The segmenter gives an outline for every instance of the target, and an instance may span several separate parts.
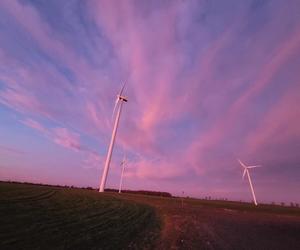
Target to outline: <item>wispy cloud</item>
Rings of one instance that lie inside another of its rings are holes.
[[[68,131],[66,128],[57,128],[53,129],[54,138],[54,142],[62,146],[67,148],[76,150],[76,151],[81,149],[80,140],[80,135],[76,133]]]
[[[47,128],[37,121],[30,118],[20,121],[25,125],[37,131],[42,135],[56,144],[75,152],[84,154],[86,158],[84,159],[82,164],[84,168],[98,168],[101,162],[101,158],[99,154],[94,150],[85,145],[82,144],[80,140],[80,134],[73,132],[68,129],[63,127]]]
[[[22,154],[21,155],[25,153],[23,150],[21,150],[14,148],[6,146],[0,145],[0,154],[9,154],[18,155]]]
[[[49,136],[50,135],[49,130],[44,127],[38,122],[32,119],[28,118],[22,121],[21,122],[25,125],[42,133],[45,135]]]

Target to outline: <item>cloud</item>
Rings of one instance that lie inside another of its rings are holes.
[[[103,159],[99,154],[95,153],[92,153],[88,154],[88,155],[86,159],[84,159],[83,164],[83,168],[88,169],[97,169],[101,168],[101,167],[103,164]]]
[[[300,95],[299,87],[292,88],[284,94],[282,98],[275,104],[273,108],[263,119],[258,127],[249,134],[245,141],[245,150],[247,150],[248,154],[259,154],[261,157],[266,158],[266,153],[268,152],[274,155],[268,155],[268,158],[284,158],[287,163],[295,157],[297,161],[297,149],[289,146],[289,144],[294,141],[298,141],[300,138],[300,114],[297,105]],[[275,155],[274,152],[278,152]],[[263,154],[259,152],[264,152]]]
[[[32,119],[28,118],[24,120],[23,119],[22,123],[27,126],[40,132],[46,135],[49,135],[49,131],[38,122]]]
[[[69,131],[65,128],[54,128],[53,131],[54,138],[54,142],[66,148],[72,149],[76,151],[80,150],[81,149],[80,142],[80,135],[77,133],[71,132]]]
[[[245,113],[253,106],[252,101],[253,99],[263,95],[266,88],[270,85],[274,84],[272,80],[280,70],[285,63],[290,59],[294,52],[299,51],[300,47],[299,44],[299,33],[291,35],[293,36],[288,38],[277,48],[269,64],[266,64],[261,70],[254,84],[252,84],[230,105],[228,109],[221,114],[216,121],[207,132],[203,135],[202,130],[201,132],[190,146],[190,148],[187,152],[187,158],[191,159],[191,163],[196,169],[203,166],[210,161],[210,157],[216,158],[218,160],[215,149],[225,144],[229,140],[237,139],[235,133],[235,129],[245,129],[244,135],[248,130],[253,136],[252,129],[249,124],[253,126],[253,122],[248,124],[242,122]],[[220,148],[225,154],[226,152],[227,145]],[[278,107],[272,107],[271,112],[277,112]],[[285,98],[290,98],[292,95],[289,90]],[[241,138],[237,140],[242,146],[244,142]],[[229,146],[236,144],[232,141],[228,143]],[[208,156],[210,155],[209,151],[213,152],[214,156]],[[286,121],[281,115],[280,120]],[[255,121],[260,122],[261,118]],[[232,135],[232,139],[227,138]],[[288,112],[287,109],[283,112]],[[237,153],[232,151],[232,153],[236,154]],[[239,151],[238,146],[236,150]],[[209,163],[210,166],[213,163]]]
[[[28,118],[21,122],[26,126],[36,130],[48,139],[53,142],[65,148],[73,151],[78,153],[78,152],[82,153],[85,157],[83,161],[83,168],[93,168],[98,167],[102,160],[102,159],[98,153],[85,145],[82,144],[80,140],[80,134],[73,132],[66,128],[61,127],[57,127],[50,129],[46,128],[40,123],[32,119]]]
[[[0,145],[0,154],[9,154],[7,153],[17,155],[23,154],[26,153],[22,150],[17,149],[15,148],[2,145]]]
[[[47,128],[37,121],[30,118],[21,121],[21,123],[41,133],[41,134],[49,139],[55,143],[63,147],[77,151],[81,149],[80,142],[80,135],[77,133],[69,131],[67,128],[58,127],[54,128]]]

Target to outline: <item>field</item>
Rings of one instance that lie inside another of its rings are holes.
[[[273,249],[300,249],[300,208],[295,208],[284,207],[269,205],[262,205],[258,207],[254,207],[254,205],[246,203],[223,201],[210,201],[194,199],[167,198],[126,195],[126,199],[131,199],[149,204],[156,207],[163,221],[163,225],[159,241],[156,244],[156,249]]]
[[[147,248],[151,247],[150,243],[153,242],[151,235],[155,236],[155,229],[160,228],[154,223],[158,223],[154,209],[149,206],[130,201],[120,200],[108,194],[100,194],[94,191],[78,189],[68,189],[48,187],[33,185],[0,183],[0,249],[95,249],[123,249],[127,248],[136,249]]]
[[[170,198],[131,194],[106,193],[102,194],[92,190],[74,189],[69,189],[20,184],[0,183],[0,249],[299,249],[300,243],[300,209],[267,205],[262,205],[257,208],[250,204],[237,202],[211,201],[192,199]]]

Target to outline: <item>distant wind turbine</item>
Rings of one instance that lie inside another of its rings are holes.
[[[257,202],[253,187],[250,175],[249,170],[250,169],[258,167],[262,167],[260,165],[254,166],[246,166],[243,162],[242,164],[241,160],[237,159],[240,164],[244,169],[243,174],[243,178],[242,176],[243,180],[246,174],[247,174],[248,179],[254,202],[256,206],[258,205]]]
[[[117,132],[119,122],[122,109],[123,102],[127,102],[128,101],[126,97],[122,95],[125,87],[126,82],[124,84],[116,98],[115,105],[113,111],[113,118],[116,109],[118,106],[118,110],[115,118],[114,125],[111,137],[111,139],[107,155],[104,168],[100,185],[99,190],[99,192],[104,192],[106,182],[110,163],[114,145],[115,139]]]
[[[119,188],[119,193],[121,193],[122,186],[123,180],[123,176],[125,167],[127,163],[127,160],[125,155],[124,153],[123,160],[121,161],[121,165],[122,169],[120,181]]]

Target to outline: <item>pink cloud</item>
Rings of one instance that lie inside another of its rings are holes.
[[[18,60],[14,60],[1,51],[0,55],[4,61],[14,64],[14,71],[11,75],[10,71],[4,72],[0,75],[0,79],[9,84],[9,88],[0,91],[0,102],[20,112],[36,113],[43,117],[54,120],[65,125],[68,122],[61,110],[57,110],[56,104],[60,103],[64,108],[65,113],[74,113],[78,114],[77,109],[73,109],[73,101],[70,96],[75,97],[83,103],[87,103],[88,111],[85,115],[84,111],[81,115],[85,116],[82,123],[88,124],[84,120],[88,120],[90,116],[91,101],[97,104],[97,108],[103,106],[103,101],[105,97],[102,90],[107,81],[107,77],[103,77],[104,74],[98,69],[93,69],[83,57],[77,54],[70,46],[66,46],[65,42],[61,36],[52,35],[56,32],[41,16],[39,12],[32,5],[19,3],[18,1],[13,0],[11,1],[1,1],[0,6],[15,19],[15,20],[49,57],[59,62],[67,68],[76,73],[76,79],[80,84],[79,88],[72,83],[72,85],[53,65],[46,63],[25,65]],[[80,128],[89,133],[95,129],[101,132],[105,131],[105,124],[101,126],[93,126],[93,129]],[[95,114],[102,117],[107,115],[103,108],[92,113],[92,118],[95,122]],[[55,96],[56,102],[50,103],[40,98],[44,96]],[[96,100],[93,98],[96,93]],[[99,82],[103,84],[99,87]],[[96,101],[100,99],[102,102]]]
[[[28,118],[22,121],[21,122],[26,126],[38,131],[39,132],[44,136],[55,143],[63,147],[73,150],[77,151],[81,149],[80,142],[80,136],[78,133],[72,132],[65,128],[59,128],[61,127],[50,129],[49,129],[44,126],[40,123],[35,120]]]
[[[24,95],[20,89],[5,89],[7,90],[2,90],[0,93],[0,102],[5,105],[15,109],[22,112],[25,110],[29,110],[31,111],[36,110],[37,105],[38,107],[38,103],[37,101],[32,95],[28,94],[28,93]]]
[[[24,120],[23,119],[22,123],[27,126],[40,132],[44,134],[45,135],[49,135],[49,131],[38,122],[35,120],[28,118]]]
[[[242,119],[243,114],[251,104],[250,100],[261,94],[264,89],[269,85],[272,84],[272,80],[281,68],[293,54],[295,51],[299,51],[300,45],[300,37],[299,33],[295,33],[291,38],[287,38],[284,43],[279,46],[270,63],[266,64],[262,69],[254,84],[251,85],[229,108],[226,112],[220,116],[212,127],[203,136],[202,132],[199,136],[196,136],[193,143],[191,143],[190,147],[187,151],[187,159],[190,159],[190,163],[194,166],[197,171],[201,168],[207,168],[205,162],[206,162],[205,155],[208,151],[217,145],[222,144],[222,141],[227,137],[229,133],[234,133],[233,129]]]
[[[27,32],[38,44],[43,50],[48,52],[52,56],[58,58],[67,65],[75,70],[79,70],[82,69],[87,70],[88,68],[87,64],[81,58],[77,56],[75,52],[70,49],[59,37],[53,35],[54,31],[52,29],[41,17],[37,10],[29,4],[23,4],[16,0],[5,0],[0,2],[0,6],[12,16]],[[61,81],[60,84],[61,88],[66,88],[71,89],[71,85],[62,85]]]
[[[208,99],[215,95],[215,103],[219,104],[221,87],[235,90],[242,85],[238,82],[254,80],[255,84],[249,85],[245,84],[246,90],[237,100],[233,100],[229,106],[204,134],[202,129],[200,134],[193,137],[185,150],[179,154],[184,158],[183,164],[187,167],[192,166],[200,176],[215,163],[209,161],[206,155],[214,147],[223,143],[224,138],[228,137],[228,131],[232,130],[244,111],[249,105],[249,101],[260,94],[270,84],[272,79],[286,62],[297,48],[298,44],[298,34],[288,37],[284,42],[280,42],[268,64],[263,65],[259,75],[250,67],[238,70],[245,75],[236,80],[229,77],[222,79],[222,84],[216,81],[216,67],[222,58],[224,51],[233,44],[237,34],[237,30],[242,30],[248,21],[242,13],[231,20],[227,27],[203,52],[196,55],[195,63],[184,77],[178,80],[178,76],[184,65],[184,54],[177,45],[175,28],[178,15],[182,9],[182,4],[174,4],[165,9],[162,17],[157,13],[142,18],[137,14],[135,5],[130,3],[125,4],[112,1],[97,3],[92,10],[98,25],[105,30],[107,35],[112,42],[119,58],[128,72],[132,98],[128,105],[138,105],[132,113],[127,113],[121,126],[126,127],[119,136],[119,143],[127,145],[131,150],[154,156],[163,155],[158,145],[162,140],[172,139],[169,135],[175,135],[164,128],[188,115],[195,115],[195,123],[201,123],[196,116],[202,115],[204,104],[209,108],[213,103]],[[167,166],[161,162],[147,165],[141,162],[140,164],[147,167],[141,169],[149,168],[149,174],[162,166]],[[260,58],[261,51],[250,56],[251,63]],[[175,163],[171,165],[175,172],[179,163]],[[258,48],[262,45],[253,40]],[[161,28],[152,30],[157,24]],[[227,62],[233,66],[238,66],[233,62]],[[216,106],[216,111],[219,112],[220,107]],[[157,38],[160,42],[157,47]],[[123,42],[125,36],[127,42]],[[155,20],[160,20],[159,24]],[[227,91],[223,91],[225,96]]]
[[[109,117],[103,116],[104,111],[104,107],[100,106],[102,105],[97,105],[97,104],[90,101],[87,101],[86,104],[86,115],[93,125],[93,126],[102,131],[110,132],[110,131],[112,127],[112,119],[110,122],[108,118]],[[96,111],[100,109],[98,109],[99,107],[102,112],[100,112]]]
[[[230,111],[233,115],[244,107],[251,98],[260,94],[267,85],[272,84],[272,80],[275,75],[280,71],[282,67],[288,60],[292,56],[300,49],[300,32],[295,32],[291,37],[287,37],[283,43],[278,46],[268,64],[265,65],[261,71],[254,84],[252,84],[247,91],[245,91],[243,95],[239,97],[232,107]]]
[[[205,52],[204,55],[199,53],[195,66],[191,68],[191,71],[184,80],[178,81],[177,76],[182,69],[185,56],[178,46],[176,39],[176,31],[175,29],[178,16],[182,10],[183,4],[174,4],[165,9],[163,14],[157,13],[144,17],[140,20],[133,4],[122,4],[112,1],[106,1],[99,3],[96,2],[97,8],[93,8],[92,12],[99,12],[102,14],[96,16],[97,23],[104,29],[114,45],[122,62],[129,72],[130,87],[134,93],[134,105],[138,104],[138,109],[135,110],[134,118],[126,118],[135,125],[131,125],[134,130],[126,131],[132,135],[133,141],[139,140],[139,133],[144,134],[143,140],[144,144],[150,145],[159,139],[161,131],[160,127],[164,125],[178,120],[192,111],[198,109],[198,103],[201,103],[201,99],[205,94],[205,92],[199,93],[199,89],[197,86],[201,85],[201,81],[209,81],[213,73],[215,62],[218,58],[218,53],[232,41],[234,32],[238,25],[234,25],[222,33]],[[155,27],[159,25],[159,29],[150,30],[143,28],[146,26],[151,27]],[[125,35],[129,43],[121,42]],[[157,36],[160,40],[159,46],[157,46]],[[142,146],[138,148],[144,148],[143,144],[136,144]],[[127,122],[126,127],[130,127]],[[159,24],[156,20],[160,20]],[[130,142],[132,146],[132,140]]]
[[[285,144],[291,140],[300,139],[300,113],[297,102],[300,98],[300,91],[299,87],[291,89],[285,93],[281,99],[273,107],[267,114],[262,121],[258,127],[246,138],[245,143],[245,149],[249,154],[262,152],[266,146],[275,145],[279,147],[284,147]],[[289,148],[288,151],[295,151]],[[289,155],[290,158],[290,154],[285,154]]]
[[[104,159],[99,154],[95,153],[89,153],[85,159],[84,158],[83,164],[83,168],[88,169],[101,169],[104,163]]]
[[[5,154],[10,153],[19,155],[20,154],[24,154],[25,152],[21,150],[14,148],[6,146],[0,145],[0,154],[3,154],[1,153]]]
[[[53,141],[59,145],[63,146],[63,147],[71,149],[76,151],[80,150],[81,147],[80,142],[80,135],[77,133],[72,132],[68,130],[65,128],[54,128],[52,132],[54,137]]]
[[[154,159],[152,160],[150,159],[141,158],[136,161],[132,161],[128,163],[128,166],[126,170],[126,176],[132,178],[137,178],[153,180],[157,180],[170,179],[182,176],[186,173],[187,169],[183,167],[184,165],[179,166],[178,162],[171,161],[167,161],[164,159]]]
[[[83,161],[83,168],[94,168],[98,166],[102,163],[102,157],[95,151],[84,145],[80,141],[80,133],[73,132],[66,128],[61,127],[57,127],[52,129],[48,129],[40,123],[35,120],[29,118],[21,122],[25,125],[39,132],[44,136],[55,143],[67,149],[82,153],[85,158]]]

